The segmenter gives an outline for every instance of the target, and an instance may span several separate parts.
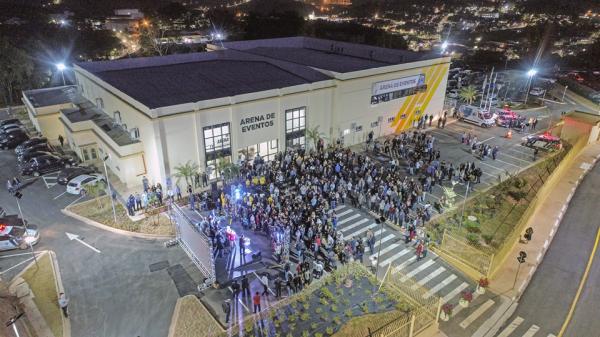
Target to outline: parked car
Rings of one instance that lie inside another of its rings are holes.
[[[7,125],[0,127],[0,134],[7,134],[16,130],[26,131],[25,127],[19,124],[7,124]]]
[[[96,173],[96,169],[92,167],[80,166],[73,166],[68,168],[65,168],[59,172],[57,179],[57,183],[61,185],[66,185],[69,181],[78,176],[86,174],[87,175],[91,175],[92,173]]]
[[[21,124],[21,121],[18,119],[7,119],[0,121],[0,126],[2,126],[10,124]]]
[[[24,142],[15,148],[15,152],[17,155],[21,152],[25,150],[27,148],[34,145],[45,143],[47,143],[47,138],[43,137],[34,137]]]
[[[470,105],[461,105],[459,108],[459,120],[469,123],[475,124],[487,128],[493,126],[495,123],[496,115],[488,111],[483,110],[478,107]]]
[[[22,175],[29,175],[38,176],[45,173],[57,171],[69,165],[64,159],[57,156],[51,155],[47,155],[33,158],[28,162],[21,166],[20,170]]]
[[[36,144],[28,147],[18,154],[17,157],[18,161],[23,161],[21,158],[26,154],[34,152],[55,152],[53,147],[48,144],[44,143],[40,143],[42,144]]]
[[[541,134],[531,135],[526,138],[526,142],[521,145],[533,148],[540,148],[548,150],[553,150],[558,149],[562,146],[560,138],[552,135],[549,133],[545,133]]]
[[[18,156],[18,163],[19,165],[23,163],[29,162],[32,158],[38,157],[46,155],[56,155],[56,153],[45,151],[32,151],[28,152],[24,152],[19,158]]]
[[[104,176],[97,173],[88,175],[86,174],[78,176],[69,181],[67,185],[66,192],[70,194],[74,194],[79,195],[77,194],[85,193],[86,189],[86,186],[95,184],[101,181],[105,182]]]
[[[525,117],[523,117],[517,114],[509,108],[505,107],[504,109],[495,109],[498,116],[496,120],[496,125],[504,127],[509,127],[510,125],[517,126],[521,123],[525,121]]]
[[[533,96],[542,96],[544,94],[545,90],[541,88],[537,87],[535,87],[530,90],[529,94]]]
[[[40,238],[40,234],[36,225],[30,225],[26,227],[12,225],[4,223],[0,223],[0,251],[4,251],[16,249],[26,249],[38,243]],[[5,219],[0,219],[1,221]]]
[[[0,148],[3,149],[10,149],[14,148],[19,145],[25,141],[26,141],[30,138],[24,132],[20,131],[19,132],[15,132],[7,134],[1,135],[0,136]]]

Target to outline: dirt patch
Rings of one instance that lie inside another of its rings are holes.
[[[129,217],[125,208],[120,203],[116,202],[115,207],[117,218],[117,222],[115,223],[112,211],[111,201],[108,196],[103,196],[96,200],[88,201],[76,204],[69,207],[70,211],[79,215],[108,226],[119,229],[138,233],[160,235],[175,235],[174,227],[168,217],[163,213],[159,213],[154,215],[148,216],[142,220],[132,221]]]
[[[61,310],[58,305],[58,300],[56,286],[56,279],[53,272],[50,254],[45,254],[38,258],[37,264],[32,264],[21,276],[28,284],[34,295],[33,300],[48,325],[54,336],[63,336],[63,327]]]
[[[174,316],[169,337],[216,337],[224,331],[208,310],[204,306],[194,295],[189,295],[179,299],[177,308]]]

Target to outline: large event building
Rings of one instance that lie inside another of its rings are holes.
[[[77,85],[23,92],[23,100],[36,127],[44,135],[53,140],[62,135],[71,148],[86,162],[98,161],[108,156],[107,164],[118,179],[129,188],[136,188],[144,175],[152,182],[164,182],[175,172],[174,168],[189,161],[195,162],[213,178],[217,175],[216,164],[225,161],[236,161],[241,154],[251,158],[258,154],[267,160],[288,147],[307,145],[305,129],[318,127],[327,141],[342,141],[345,146],[362,142],[372,130],[376,137],[408,129],[419,116],[432,115],[436,118],[442,113],[450,58],[432,54],[424,54],[302,37],[234,42],[210,46],[210,52],[98,62],[81,63],[73,66]]]

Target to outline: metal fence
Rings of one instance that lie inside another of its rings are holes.
[[[175,224],[176,230],[176,239],[182,248],[201,272],[206,278],[200,286],[204,288],[214,283],[216,279],[215,266],[213,256],[213,252],[211,240],[200,230],[195,222],[187,216],[180,206],[175,203],[171,203],[170,207],[171,217]]]

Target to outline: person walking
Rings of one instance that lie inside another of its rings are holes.
[[[222,307],[223,311],[226,315],[225,322],[227,325],[229,322],[231,311],[231,300],[229,299],[227,299],[223,302]]]
[[[263,285],[263,291],[261,295],[265,296],[269,296],[268,295],[269,286],[268,288],[269,281],[267,275],[266,274],[262,276],[260,280]]]
[[[498,147],[499,146],[494,146],[494,148],[492,150],[492,156],[493,160],[496,160],[497,155],[499,150]]]
[[[62,149],[63,145],[64,147],[64,139],[62,135],[59,135],[58,138],[58,140]]]
[[[246,263],[245,248],[245,237],[242,233],[239,238],[239,249],[240,261],[240,265],[242,265]]]
[[[416,248],[416,253],[417,261],[420,261],[422,259],[423,255],[423,243],[421,242],[420,241]]]
[[[261,297],[259,293],[260,292],[255,292],[255,294],[253,297],[253,305],[254,313],[260,312],[261,310]]]
[[[237,300],[240,290],[240,286],[236,279],[234,280],[231,285],[232,293],[234,300]]]
[[[69,299],[66,296],[62,291],[59,295],[58,302],[60,308],[61,308],[63,315],[67,318],[69,317],[68,310]]]
[[[248,296],[249,298],[251,295],[249,284],[249,281],[247,275],[243,275],[241,282],[242,292],[242,296],[244,297]]]

